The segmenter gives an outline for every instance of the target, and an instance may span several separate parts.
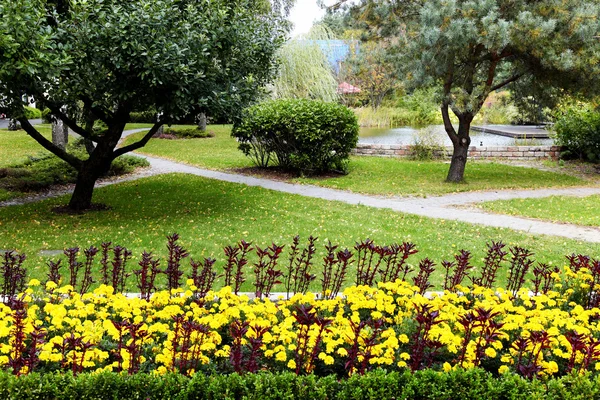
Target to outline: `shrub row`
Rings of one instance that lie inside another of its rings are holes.
[[[495,377],[481,370],[442,372],[428,370],[415,373],[388,373],[378,371],[340,381],[333,377],[298,376],[289,373],[273,374],[265,372],[243,375],[207,375],[197,374],[190,378],[179,375],[154,376],[146,374],[128,376],[110,373],[72,375],[48,374],[34,374],[19,378],[0,372],[0,396],[7,399],[40,400],[118,399],[122,400],[155,399],[189,400],[202,399],[235,400],[239,399],[274,400],[288,399],[323,400],[366,400],[423,399],[439,400],[454,399],[526,400],[547,399],[592,399],[600,397],[600,384],[597,378],[573,375],[544,381],[527,381],[513,375]]]

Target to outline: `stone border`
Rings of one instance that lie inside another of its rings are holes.
[[[521,161],[526,160],[533,160],[548,159],[557,160],[560,154],[561,147],[553,145],[551,146],[501,146],[495,147],[487,146],[470,146],[468,156],[472,159],[497,159]],[[356,155],[363,155],[389,157],[409,157],[411,154],[411,145],[367,144],[363,144],[359,143],[352,153]],[[453,150],[451,146],[447,146],[440,151],[435,151],[434,154],[441,158],[451,158]]]

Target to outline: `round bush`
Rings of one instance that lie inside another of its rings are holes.
[[[36,108],[28,106],[25,106],[24,109],[25,117],[28,119],[41,119],[42,117],[42,111]]]
[[[563,158],[575,157],[595,162],[600,161],[600,112],[594,109],[591,105],[583,104],[574,104],[566,107],[561,110],[557,118],[554,128],[557,135],[557,143],[567,148],[563,153]]]
[[[348,157],[358,140],[358,124],[355,114],[346,107],[338,104],[312,100],[275,100],[262,103],[245,110],[242,120],[234,126],[232,134],[239,142],[239,148],[247,155],[251,157],[257,166],[266,167],[271,163],[300,174],[308,175],[332,171],[345,171]]]

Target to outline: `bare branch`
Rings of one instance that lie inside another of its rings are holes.
[[[158,122],[150,129],[142,139],[137,142],[131,144],[118,149],[113,152],[113,159],[114,159],[128,152],[141,148],[147,144],[147,143],[163,124],[163,122]]]
[[[76,169],[79,170],[81,166],[83,161],[55,145],[38,132],[29,122],[24,116],[18,119],[24,131],[46,149],[69,164]]]
[[[80,127],[76,122],[76,121],[70,118],[64,113],[60,109],[60,108],[55,105],[49,104],[48,107],[52,112],[56,116],[62,120],[66,125],[76,133],[85,138],[96,142],[98,140],[93,138],[91,133]]]

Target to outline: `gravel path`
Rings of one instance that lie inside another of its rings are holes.
[[[600,188],[596,187],[526,190],[513,190],[461,193],[425,198],[391,198],[365,195],[310,185],[301,185],[242,175],[203,169],[163,159],[137,154],[150,162],[152,167],[137,174],[108,181],[99,182],[98,186],[102,186],[164,173],[185,173],[223,181],[260,187],[271,190],[310,197],[378,208],[385,208],[400,212],[434,218],[460,221],[494,227],[508,228],[535,234],[544,234],[591,242],[600,243],[600,229],[567,224],[560,224],[510,216],[488,213],[480,210],[459,208],[454,207],[481,202],[504,199],[523,198],[539,198],[558,195],[583,197],[600,193]],[[2,206],[21,204],[67,193],[64,189],[62,192],[50,193],[37,197],[14,199],[0,204]],[[144,130],[125,131],[125,135]]]

